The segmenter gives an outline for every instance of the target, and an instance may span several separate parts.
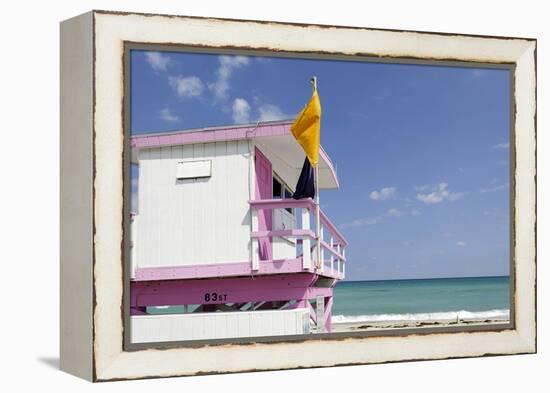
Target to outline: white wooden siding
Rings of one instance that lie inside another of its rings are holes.
[[[250,221],[249,212],[249,168],[250,152],[247,140],[154,148],[141,150],[139,156],[138,204],[139,208],[139,223],[135,247],[137,267],[174,266],[241,261],[249,260]],[[177,179],[178,161],[212,160],[212,177],[193,179]]]
[[[273,240],[273,259],[292,259],[296,258],[296,238],[276,237]],[[294,216],[285,209],[273,209],[273,230],[296,229],[296,221]]]
[[[309,309],[303,308],[291,310],[273,310],[201,313],[161,315],[140,315],[131,317],[131,341],[135,343],[158,342],[192,340],[249,337],[309,334]]]
[[[297,257],[296,252],[296,244],[288,239],[281,237],[274,237],[273,244],[273,260],[284,259],[293,259]]]
[[[273,209],[273,230],[287,230],[296,228],[296,220],[294,214],[285,209]],[[292,238],[291,241],[296,242]]]

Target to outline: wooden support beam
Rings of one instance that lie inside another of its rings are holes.
[[[309,301],[307,301],[307,305],[310,312],[310,320],[315,324],[317,324],[317,316],[315,310]]]
[[[325,331],[325,297],[321,295],[317,295],[316,298],[316,307],[315,311],[316,315],[316,331],[319,333],[324,333]]]
[[[325,298],[325,314],[324,312],[325,318],[325,330],[330,333],[332,330],[332,317],[333,297],[331,296]]]

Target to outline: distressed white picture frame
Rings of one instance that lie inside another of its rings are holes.
[[[280,23],[92,11],[64,22],[61,26],[61,335],[61,369],[93,381],[281,369],[509,354],[536,352],[536,128],[536,41],[531,39],[487,37]],[[513,238],[513,328],[497,331],[477,331],[327,339],[311,339],[304,342],[285,342],[205,346],[124,351],[123,189],[124,125],[124,43],[166,44],[180,46],[243,50],[261,50],[344,56],[369,56],[384,59],[413,59],[417,61],[467,61],[514,64],[515,138],[511,141],[515,165],[512,183],[514,233]]]

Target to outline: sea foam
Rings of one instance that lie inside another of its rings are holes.
[[[463,320],[486,319],[493,319],[504,320],[509,319],[509,309],[496,309],[486,311],[472,312],[464,310],[443,312],[423,313],[391,314],[354,315],[332,315],[332,323],[376,322],[412,321],[429,321],[433,320],[444,321],[452,321],[458,319]]]

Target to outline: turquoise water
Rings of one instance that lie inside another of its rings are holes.
[[[373,281],[361,281],[339,282],[334,289],[333,322],[374,321],[446,319],[465,318],[508,318],[510,305],[509,276],[485,277],[430,279]]]

